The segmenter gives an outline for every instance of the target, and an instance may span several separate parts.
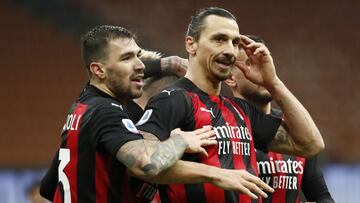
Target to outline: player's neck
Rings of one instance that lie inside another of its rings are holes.
[[[208,74],[204,73],[202,67],[201,67],[195,63],[193,64],[189,64],[189,67],[185,76],[187,78],[193,82],[198,88],[209,95],[219,95],[220,93],[221,86],[221,82],[215,79],[209,78]]]
[[[132,100],[144,110],[147,103],[149,99],[147,96],[148,95],[144,95],[144,94],[140,97]]]
[[[118,101],[122,104],[126,104],[128,100],[124,99],[126,97],[121,98],[117,97],[104,83],[100,83],[92,80],[90,80],[90,84],[94,86],[100,90],[101,91],[109,95]]]

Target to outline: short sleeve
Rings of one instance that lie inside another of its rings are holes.
[[[265,152],[269,151],[268,150],[268,146],[273,139],[281,123],[281,119],[272,115],[268,114],[270,115],[265,114],[253,105],[245,101],[238,98],[235,98],[236,103],[240,105],[243,108],[245,112],[249,117],[251,123],[253,136],[254,138],[254,142],[255,148]]]
[[[142,135],[139,132],[132,121],[129,118],[127,111],[124,106],[117,105],[113,105],[109,104],[98,108],[92,116],[91,129],[96,133],[92,133],[96,136],[94,139],[98,147],[103,147],[114,156],[115,156],[120,147],[129,141],[143,139]]]
[[[186,119],[187,115],[189,111],[189,101],[186,96],[184,91],[170,87],[164,90],[154,97],[150,99],[147,105],[143,116],[137,124],[138,128],[143,131],[148,132],[153,134],[159,138],[159,140],[164,140],[168,138],[170,134],[171,130],[181,126]]]

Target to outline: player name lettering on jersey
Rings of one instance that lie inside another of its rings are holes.
[[[218,142],[218,153],[219,155],[230,154],[230,153],[238,155],[243,155],[250,156],[250,142],[252,139],[252,137],[247,127],[241,126],[233,126],[228,124],[230,123],[226,123],[226,125],[213,127],[216,133],[216,138]]]
[[[69,114],[67,118],[66,122],[63,127],[63,131],[68,130],[73,130],[77,131],[78,129],[80,120],[82,115],[80,114]]]

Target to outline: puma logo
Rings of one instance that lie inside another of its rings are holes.
[[[168,94],[170,97],[171,92],[175,90],[173,89],[169,90],[162,90],[162,94],[163,92]]]
[[[200,111],[202,111],[207,112],[211,114],[214,119],[215,117],[215,115],[214,115],[211,107],[210,110],[206,109],[207,108],[200,107]]]

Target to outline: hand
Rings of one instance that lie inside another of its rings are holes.
[[[265,183],[259,178],[251,174],[245,170],[234,170],[218,168],[220,170],[216,172],[219,175],[218,179],[213,179],[215,180],[211,183],[225,190],[230,190],[237,191],[243,194],[249,195],[250,197],[254,199],[258,199],[258,195],[262,196],[262,197],[266,198],[268,197],[266,193],[263,191],[270,192],[274,192],[274,189],[273,189]]]
[[[207,126],[202,128],[191,131],[186,132],[181,130],[177,128],[171,131],[171,136],[177,135],[181,135],[187,145],[185,152],[190,153],[199,153],[208,156],[208,154],[204,148],[202,147],[212,145],[218,144],[217,143],[216,139],[213,139],[215,135],[215,131],[214,130],[213,131],[211,126]]]
[[[161,58],[161,68],[162,70],[171,72],[175,74],[179,77],[183,77],[186,73],[188,66],[188,59],[185,59],[178,56],[171,56],[167,57]]]
[[[240,45],[244,50],[248,57],[248,63],[246,64],[242,62],[238,61],[235,64],[244,74],[247,79],[256,84],[266,87],[266,88],[274,84],[279,80],[277,77],[274,64],[273,59],[268,48],[264,44],[256,42],[246,36],[242,35]]]

